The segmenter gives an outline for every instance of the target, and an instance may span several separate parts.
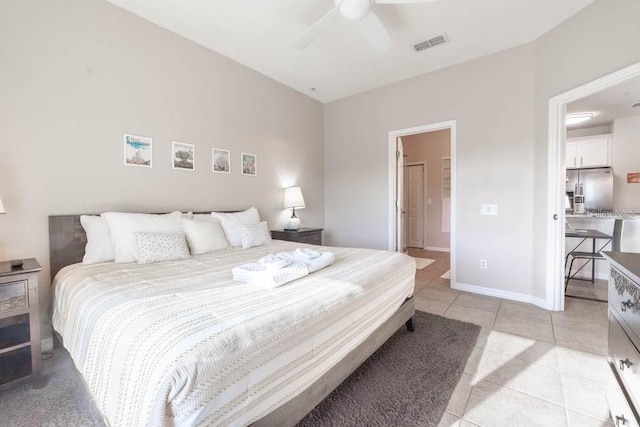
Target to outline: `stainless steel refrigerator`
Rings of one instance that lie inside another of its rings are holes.
[[[606,167],[602,168],[580,169],[566,170],[567,179],[566,192],[572,201],[574,195],[584,195],[584,204],[586,212],[601,211],[613,211],[613,172],[611,167]]]

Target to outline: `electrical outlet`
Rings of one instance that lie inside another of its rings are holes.
[[[483,269],[487,269],[488,265],[487,264],[487,260],[485,259],[480,259],[480,268]]]

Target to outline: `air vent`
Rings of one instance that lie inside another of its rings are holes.
[[[633,103],[632,108],[640,107],[640,102],[634,104]]]
[[[434,47],[438,45],[444,44],[448,42],[447,36],[443,34],[443,35],[438,36],[416,44],[415,43],[414,47],[416,51],[420,51],[425,50],[429,48]]]

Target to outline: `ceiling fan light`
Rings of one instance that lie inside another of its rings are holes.
[[[370,0],[336,0],[336,7],[339,11],[340,15],[346,19],[352,21],[357,21],[363,18],[371,9],[372,4]]]
[[[568,114],[566,117],[566,125],[572,125],[584,122],[590,120],[594,117],[594,113],[589,112],[587,113],[580,113]]]

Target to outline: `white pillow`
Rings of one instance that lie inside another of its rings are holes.
[[[182,219],[182,225],[192,255],[197,255],[220,250],[226,249],[230,247],[219,221],[210,215],[207,215],[208,219]]]
[[[207,213],[205,214],[193,214],[192,217],[193,219],[202,220],[209,220],[218,221],[216,217],[215,219],[211,214],[212,213]]]
[[[242,246],[240,234],[238,227],[240,225],[260,224],[260,217],[256,207],[252,207],[242,212],[230,213],[212,212],[211,215],[215,218],[219,219],[228,241],[233,247],[238,247]]]
[[[240,232],[242,248],[246,249],[247,248],[259,246],[270,243],[272,239],[268,227],[267,222],[261,222],[257,224],[241,225],[237,226]]]
[[[84,265],[103,262],[110,262],[114,261],[114,252],[108,226],[104,219],[99,216],[95,216],[81,215],[80,222],[86,233],[87,239],[87,243],[85,247],[85,253],[82,261]]]
[[[165,261],[189,259],[190,255],[185,238],[184,234],[146,233],[134,233],[134,237],[137,255],[139,264],[147,264]]]
[[[182,214],[178,211],[168,214],[160,215],[132,213],[108,212],[101,215],[105,220],[108,225],[115,257],[115,262],[121,263],[137,261],[137,254],[134,236],[135,232],[146,233],[183,234],[181,223]]]

